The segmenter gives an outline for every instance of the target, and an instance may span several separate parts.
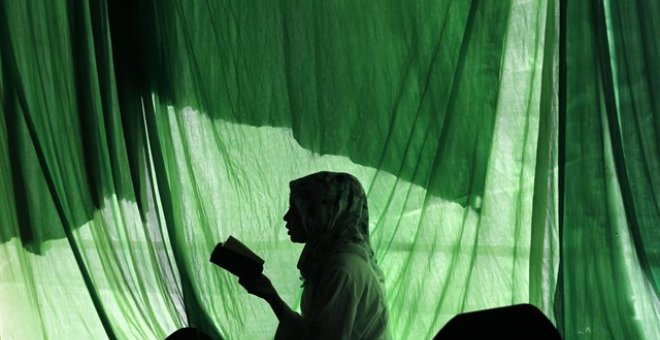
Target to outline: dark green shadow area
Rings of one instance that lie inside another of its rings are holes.
[[[121,199],[141,204],[144,199],[144,155],[144,144],[132,135],[124,137],[124,126],[131,127],[130,132],[142,126],[141,117],[134,112],[122,117],[116,94],[115,78],[122,75],[115,73],[111,49],[107,7],[102,2],[93,2],[88,7],[77,1],[56,4],[33,2],[21,3],[0,2],[0,44],[2,48],[0,71],[2,125],[1,129],[3,160],[8,166],[4,174],[9,185],[5,193],[10,213],[2,217],[16,220],[1,228],[0,244],[19,236],[22,244],[30,251],[41,255],[44,241],[65,238],[68,232],[90,222],[95,211],[101,209],[105,198],[115,195]],[[135,171],[128,172],[126,166]]]
[[[191,106],[216,119],[254,126],[270,126],[291,128],[296,141],[303,147],[315,153],[347,156],[355,163],[385,171],[428,189],[431,194],[467,205],[472,198],[483,195],[485,174],[490,154],[511,1],[458,1],[405,3],[400,1],[332,2],[286,1],[206,1],[202,4],[176,1],[153,1],[129,6],[135,17],[134,30],[128,32],[126,64],[133,70],[121,73],[140,77],[137,82],[177,109]],[[114,38],[113,47],[123,42]]]
[[[71,1],[68,9],[76,115],[81,134],[80,141],[84,157],[75,165],[83,195],[74,220],[73,226],[84,224],[107,196],[112,195],[143,205],[142,198],[145,135],[141,100],[149,101],[152,93],[177,108],[192,106],[216,119],[248,125],[291,128],[298,144],[315,153],[347,156],[356,163],[392,173],[398,177],[426,188],[432,194],[467,206],[473,197],[482,196],[492,140],[510,1],[422,2],[412,6],[397,1],[356,3],[345,1],[320,4],[302,1],[257,2],[209,1],[199,4],[171,1],[112,1],[105,12],[102,5],[94,4],[88,10]],[[4,108],[12,159],[27,159],[11,165],[15,183],[23,183],[26,168],[37,163],[29,147],[32,142],[27,130],[20,127],[25,116],[36,121],[34,133],[44,139],[35,143],[47,145],[39,105],[19,105],[26,91],[19,70],[7,60],[3,74],[5,98]],[[20,231],[23,241],[64,237],[56,228],[40,231]],[[17,37],[5,26],[3,56],[13,53]],[[23,225],[39,226],[43,223],[27,223],[31,204],[16,202]],[[110,95],[112,82],[116,81],[119,104],[113,103]],[[21,202],[23,195],[18,184],[14,196]],[[110,36],[102,27],[109,17]],[[48,165],[63,160],[44,157]],[[3,242],[16,235],[3,235]],[[130,176],[122,168],[129,164]],[[29,95],[25,102],[35,102]],[[46,98],[41,105],[51,104]]]
[[[80,226],[90,220],[95,206],[99,206],[98,186],[89,186],[88,171],[80,171],[81,176],[66,183],[55,182],[56,175],[67,180],[68,172],[52,173],[50,164],[56,163],[69,165],[61,168],[74,171],[84,169],[85,165],[75,160],[71,154],[66,154],[53,158],[53,150],[59,146],[46,145],[44,131],[50,128],[51,138],[56,135],[61,125],[56,124],[50,125],[39,122],[48,116],[48,112],[57,114],[59,110],[65,111],[65,107],[51,107],[54,102],[62,103],[62,98],[56,98],[55,91],[29,87],[36,82],[28,73],[35,64],[25,61],[29,49],[37,47],[20,25],[13,25],[12,8],[7,2],[0,2],[0,44],[2,52],[0,65],[2,96],[2,129],[4,161],[9,165],[4,180],[10,183],[9,192],[4,193],[7,198],[7,205],[11,213],[3,216],[3,222],[7,223],[1,228],[0,242],[4,243],[14,237],[18,236],[27,250],[38,254],[42,253],[42,245],[46,240],[65,238],[66,234],[64,227],[69,225]],[[62,201],[66,201],[67,211],[62,208]],[[11,217],[16,219],[7,224]],[[85,120],[80,113],[80,121]],[[70,195],[73,191],[81,191]],[[22,37],[19,32],[27,35]]]

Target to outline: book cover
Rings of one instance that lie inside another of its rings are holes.
[[[210,261],[211,262],[239,277],[255,275],[262,273],[263,269],[264,260],[262,259],[241,242],[232,236],[229,236],[225,242],[218,243],[211,254]]]

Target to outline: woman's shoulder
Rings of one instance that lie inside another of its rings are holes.
[[[325,270],[336,270],[345,272],[349,274],[355,274],[362,271],[369,266],[366,250],[358,245],[352,244],[347,244],[336,249],[328,259]]]

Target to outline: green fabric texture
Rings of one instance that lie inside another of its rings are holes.
[[[563,211],[562,236],[562,278],[557,297],[563,313],[557,321],[567,337],[573,334],[595,339],[656,338],[660,337],[659,322],[660,304],[658,299],[660,254],[659,206],[660,163],[659,142],[660,114],[657,97],[660,69],[652,60],[660,56],[660,47],[659,24],[651,19],[660,14],[660,4],[652,1],[582,3],[567,1],[565,6],[564,39],[565,74],[560,85],[563,97],[560,118],[564,131],[561,143],[564,156],[561,160],[563,189],[560,200]]]
[[[220,339],[265,339],[273,337],[278,322],[266,303],[245,293],[234,277],[207,262],[214,245],[233,234],[266,260],[265,271],[286,302],[299,309],[301,282],[296,265],[302,246],[290,243],[282,219],[288,204],[288,181],[321,170],[349,172],[358,178],[368,193],[371,244],[384,275],[393,339],[429,339],[457,313],[527,302],[537,305],[558,327],[566,339],[660,339],[660,150],[660,67],[660,4],[656,1],[480,0],[391,1],[214,0],[108,1],[0,0],[0,339],[84,338],[159,339],[188,324]]]

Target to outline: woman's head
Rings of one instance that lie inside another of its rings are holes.
[[[359,181],[351,174],[322,171],[294,180],[290,182],[290,207],[284,218],[294,242],[308,242],[315,243],[329,237],[349,242],[356,241],[368,240],[368,207],[365,193]]]
[[[290,205],[289,210],[284,217],[293,242],[306,243],[298,265],[304,279],[314,276],[313,272],[323,266],[323,262],[334,252],[339,251],[346,245],[359,250],[367,258],[373,262],[373,253],[369,240],[369,225],[367,199],[364,190],[358,180],[351,174],[322,171],[294,180],[290,182]]]

